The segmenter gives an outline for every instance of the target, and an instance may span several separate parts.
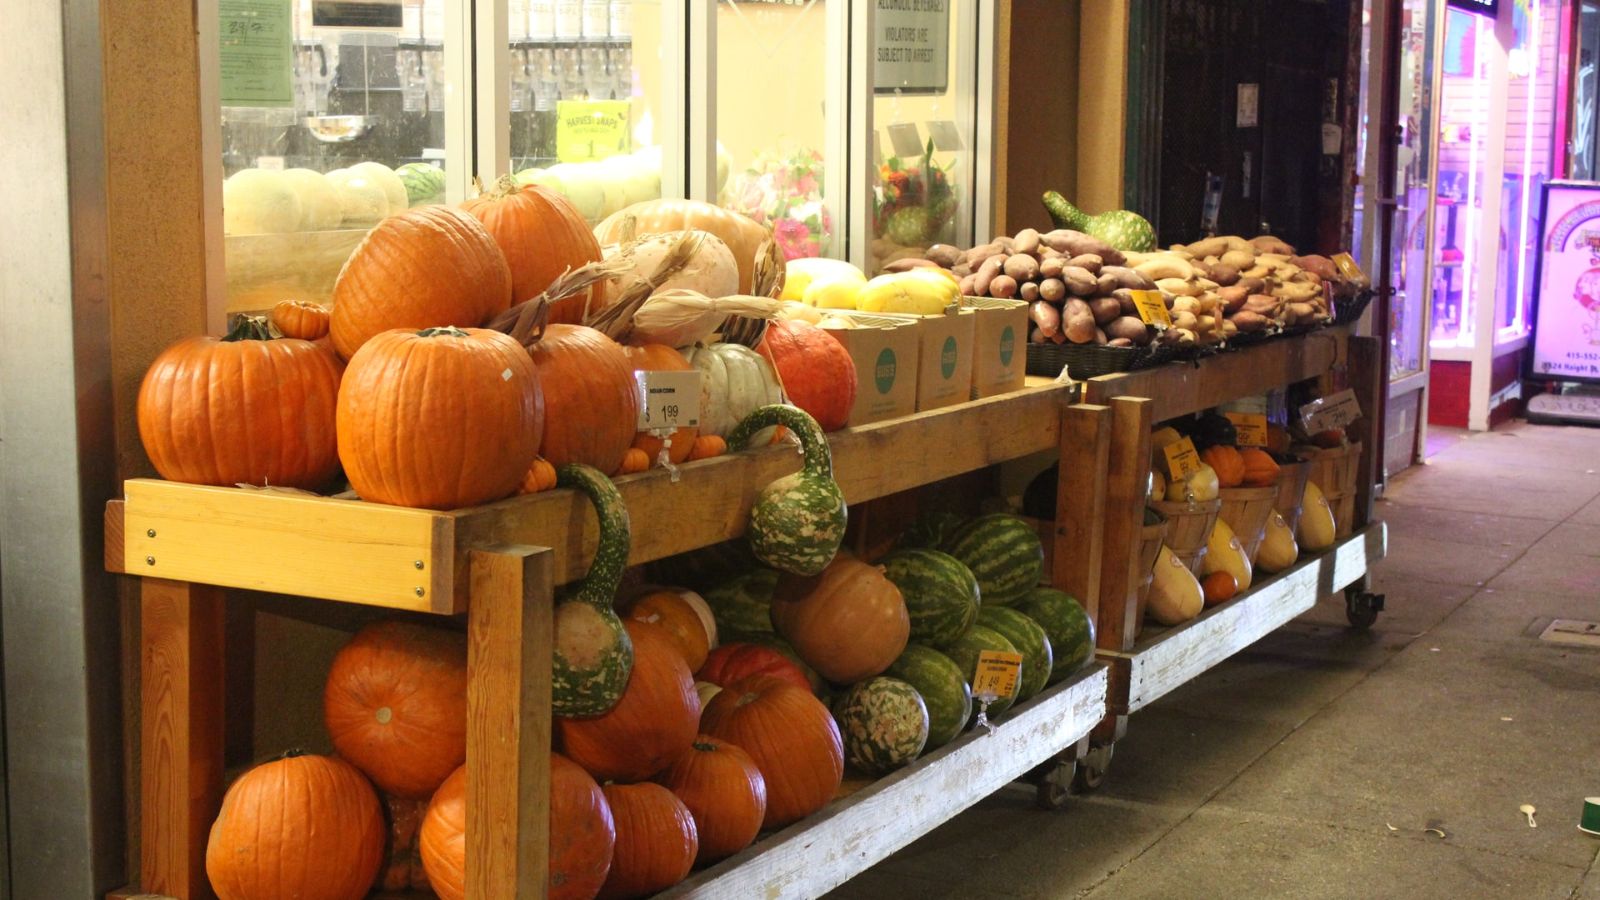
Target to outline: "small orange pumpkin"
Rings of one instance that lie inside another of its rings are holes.
[[[716,435],[700,435],[695,440],[687,459],[691,461],[713,458],[725,454],[727,450],[727,445],[724,438]]]
[[[648,371],[695,371],[694,367],[676,350],[663,344],[646,344],[639,346],[625,346],[624,350],[635,372]],[[697,427],[682,427],[671,432],[671,445],[667,448],[670,461],[674,464],[680,464],[689,459],[698,433]],[[664,443],[661,437],[642,430],[635,435],[633,446],[644,451],[653,465],[658,457]]]
[[[626,612],[626,619],[655,625],[664,630],[672,639],[692,672],[698,671],[705,662],[710,649],[710,638],[697,610],[676,591],[660,590],[641,595]]]
[[[1280,474],[1280,467],[1270,454],[1258,448],[1250,447],[1239,451],[1244,468],[1243,485],[1257,487],[1271,486],[1276,483]]]
[[[1238,593],[1238,583],[1234,576],[1228,572],[1219,570],[1207,575],[1202,582],[1202,588],[1205,608],[1209,608],[1225,602],[1231,599]]]
[[[329,333],[330,313],[325,307],[309,301],[294,299],[279,301],[272,309],[270,319],[272,324],[285,337],[310,341],[319,340]]]
[[[652,461],[651,457],[644,450],[637,447],[630,447],[624,454],[617,474],[623,475],[643,472],[649,469]]]
[[[542,492],[554,488],[557,480],[557,476],[554,466],[542,457],[536,456],[533,460],[524,476],[518,494],[526,494]]]
[[[1238,487],[1244,482],[1245,466],[1239,451],[1236,447],[1225,445],[1215,445],[1204,450],[1201,455],[1202,461],[1216,471],[1220,488]]]

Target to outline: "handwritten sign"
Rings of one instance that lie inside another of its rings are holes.
[[[641,371],[634,373],[641,399],[637,427],[641,431],[668,430],[684,427],[697,427],[699,423],[701,373],[697,371]]]
[[[949,78],[950,0],[876,0],[875,92],[882,94],[942,94],[947,91]]]
[[[989,650],[982,650],[979,654],[972,685],[973,696],[991,701],[1016,695],[1024,657],[1020,653]]]
[[[1169,327],[1173,324],[1161,290],[1134,290],[1129,292],[1132,296],[1139,317],[1148,325]]]
[[[220,0],[220,105],[236,107],[290,107],[294,103],[292,80],[292,9],[290,0]]]
[[[557,156],[561,162],[582,162],[600,160],[629,151],[629,102],[624,100],[600,100],[594,101],[562,100],[557,102]]]
[[[1239,412],[1225,412],[1225,416],[1235,427],[1237,435],[1236,444],[1242,447],[1264,447],[1268,445],[1268,425],[1266,416],[1262,414]]]
[[[1166,460],[1169,477],[1174,481],[1185,481],[1200,471],[1202,462],[1192,439],[1185,437],[1162,448]]]
[[[1362,414],[1359,402],[1352,390],[1346,389],[1308,403],[1301,407],[1301,418],[1307,433],[1314,434],[1325,431],[1342,429],[1361,418]]]

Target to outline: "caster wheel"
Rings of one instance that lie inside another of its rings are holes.
[[[1379,613],[1384,609],[1384,595],[1371,593],[1366,591],[1352,588],[1346,590],[1347,619],[1352,627],[1363,630],[1370,629],[1375,623]]]
[[[1088,793],[1097,790],[1103,783],[1111,761],[1114,745],[1107,745],[1102,747],[1093,747],[1078,763],[1073,782],[1074,791],[1078,793]]]
[[[1075,778],[1076,764],[1071,761],[1064,761],[1057,764],[1052,771],[1036,781],[1035,801],[1039,808],[1048,811],[1059,811],[1067,805],[1072,793],[1071,786]]]

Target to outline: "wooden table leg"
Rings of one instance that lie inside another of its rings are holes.
[[[1108,406],[1080,404],[1066,408],[1061,418],[1057,497],[1055,512],[1052,585],[1071,594],[1083,604],[1091,621],[1098,621],[1106,499],[1106,473],[1109,460],[1112,414]]]
[[[1356,528],[1364,527],[1376,518],[1374,509],[1375,487],[1382,479],[1381,465],[1383,445],[1386,435],[1385,404],[1388,381],[1387,373],[1379,371],[1382,350],[1378,337],[1352,337],[1348,340],[1350,385],[1363,411],[1362,428],[1354,437],[1362,442],[1362,450],[1358,468],[1354,524]]]
[[[544,897],[548,880],[549,808],[549,756],[551,740],[551,675],[553,636],[553,555],[548,549],[517,546],[470,551],[469,657],[467,765],[466,896],[474,898]]]
[[[1109,461],[1106,470],[1105,528],[1098,624],[1100,648],[1125,652],[1133,647],[1139,628],[1133,562],[1137,557],[1147,501],[1150,469],[1150,437],[1154,402],[1143,398],[1119,397],[1111,400],[1112,420]]]
[[[223,591],[217,587],[147,578],[142,580],[141,619],[141,887],[145,891],[185,900],[198,900],[212,896],[204,861],[208,833],[221,801],[223,774],[223,681],[225,609]]]

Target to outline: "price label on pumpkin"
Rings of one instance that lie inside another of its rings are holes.
[[[1268,447],[1268,428],[1267,417],[1263,414],[1230,411],[1223,414],[1235,426],[1237,445],[1241,447]]]
[[[989,650],[982,650],[979,654],[972,685],[972,692],[975,697],[993,700],[1012,696],[1016,693],[1023,661],[1021,653]]]
[[[1161,292],[1154,290],[1131,290],[1131,294],[1139,317],[1148,325],[1168,327],[1172,325],[1171,316]]]
[[[1169,477],[1174,481],[1185,481],[1200,471],[1202,462],[1192,439],[1185,437],[1162,448],[1166,460]]]
[[[1365,285],[1370,283],[1369,277],[1349,253],[1339,253],[1332,256],[1332,261],[1345,280]]]
[[[1362,417],[1361,408],[1353,390],[1346,389],[1308,403],[1301,408],[1301,419],[1308,434],[1316,434],[1324,431],[1344,429]]]
[[[697,371],[637,371],[635,377],[640,395],[640,409],[636,428],[641,431],[669,430],[686,427],[697,427],[699,422],[701,393],[700,388],[701,372]]]

